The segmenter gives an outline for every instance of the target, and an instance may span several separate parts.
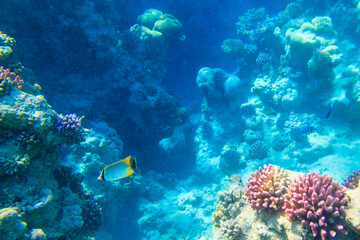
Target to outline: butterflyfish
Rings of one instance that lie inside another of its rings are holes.
[[[100,175],[98,178],[99,180],[108,181],[115,181],[126,177],[131,175],[137,167],[137,164],[135,156],[130,163],[131,157],[132,156],[128,156],[127,158],[111,164],[107,166],[102,170]]]

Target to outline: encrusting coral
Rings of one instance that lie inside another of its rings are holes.
[[[264,165],[264,168],[259,167],[259,169],[252,173],[246,185],[249,186],[245,190],[245,194],[252,208],[258,210],[260,213],[265,210],[272,211],[281,211],[284,203],[286,193],[289,191],[290,180],[287,178],[287,174],[283,169],[278,166],[274,166],[270,164],[268,166]]]
[[[345,207],[349,200],[349,197],[345,194],[346,188],[333,181],[331,176],[323,175],[319,173],[310,173],[306,175],[302,175],[295,179],[294,185],[290,187],[290,193],[286,196],[287,198],[284,203],[284,209],[286,213],[288,213],[287,217],[289,220],[293,220],[297,218],[302,220],[302,223],[310,226],[314,237],[320,236],[322,240],[326,240],[328,235],[335,237],[339,231],[340,232],[346,235],[347,233],[342,224],[339,224],[345,215]]]

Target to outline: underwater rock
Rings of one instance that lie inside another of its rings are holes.
[[[360,200],[359,202],[360,196],[360,187],[358,187],[354,189],[347,189],[346,194],[349,196],[350,200],[347,207],[346,208],[346,215],[345,219],[347,223],[347,225],[357,233],[359,238],[360,238]]]
[[[17,239],[21,237],[25,232],[27,228],[27,224],[24,222],[20,220],[21,215],[19,214],[15,208],[2,208],[4,209],[0,209],[0,239]]]
[[[242,96],[241,95],[243,83],[237,76],[227,73],[221,69],[217,68],[213,69],[207,67],[203,67],[205,68],[200,69],[196,78],[196,82],[200,90],[206,99],[208,100],[209,104],[215,104],[216,101],[220,101],[237,102]]]

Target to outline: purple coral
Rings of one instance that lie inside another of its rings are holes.
[[[84,134],[85,134],[84,130],[81,126],[81,121],[83,117],[79,118],[74,114],[68,114],[64,116],[60,114],[55,124],[57,130],[61,133],[66,137],[70,139],[72,139],[76,142],[83,138]]]
[[[353,189],[357,188],[359,185],[360,178],[360,174],[359,170],[354,170],[352,175],[351,173],[345,181],[344,179],[344,183],[341,185],[343,185],[348,188]]]
[[[302,175],[295,179],[294,185],[290,188],[290,192],[286,197],[283,208],[288,215],[287,217],[289,220],[293,220],[297,218],[302,220],[302,223],[310,226],[314,237],[320,236],[322,240],[326,240],[329,233],[331,237],[335,237],[339,231],[346,235],[347,235],[347,231],[343,228],[345,227],[339,223],[345,215],[345,206],[349,200],[348,196],[345,193],[346,187],[339,185],[337,181],[333,182],[332,177],[325,174],[323,176],[319,173],[313,173],[313,172],[306,175]]]

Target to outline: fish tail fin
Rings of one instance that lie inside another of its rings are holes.
[[[137,169],[137,163],[135,155],[131,163],[131,165],[130,165],[132,169]]]

